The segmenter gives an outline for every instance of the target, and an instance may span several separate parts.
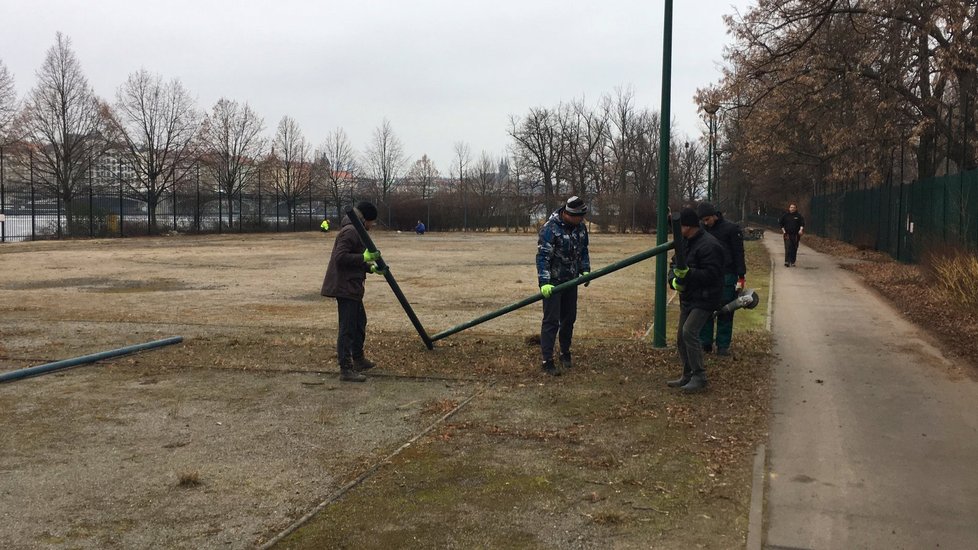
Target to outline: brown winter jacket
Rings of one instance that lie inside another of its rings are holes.
[[[350,220],[345,215],[341,224],[341,228],[336,237],[325,275],[320,295],[331,297],[362,300],[364,295],[364,281],[371,265],[364,261],[363,254],[365,247]]]

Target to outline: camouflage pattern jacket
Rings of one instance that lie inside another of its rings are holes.
[[[583,222],[575,226],[563,222],[561,217],[563,207],[553,212],[539,233],[536,261],[539,287],[545,284],[559,285],[591,270],[588,248],[589,240],[586,226]]]

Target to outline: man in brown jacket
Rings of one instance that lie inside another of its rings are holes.
[[[369,253],[349,218],[344,216],[332,250],[321,291],[321,295],[335,298],[337,302],[339,324],[337,340],[337,350],[341,381],[363,382],[367,378],[361,373],[376,366],[364,356],[364,347],[367,318],[363,304],[365,273],[382,273],[374,263],[380,256],[380,251]],[[371,202],[361,201],[353,210],[368,231],[373,226],[377,217],[377,209]]]

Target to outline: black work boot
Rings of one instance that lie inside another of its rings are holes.
[[[373,368],[377,365],[363,356],[359,357],[353,357],[353,368],[356,372],[360,372],[368,370]]]
[[[542,367],[543,372],[549,375],[554,376],[561,376],[562,372],[555,364],[552,359],[543,362]]]
[[[565,371],[570,370],[573,366],[573,362],[571,357],[569,354],[565,356],[563,354],[560,358],[561,367]]]
[[[698,376],[694,376],[690,378],[689,382],[681,387],[682,391],[685,393],[699,393],[705,391],[707,387],[707,381],[704,377]]]
[[[682,387],[686,385],[686,384],[690,382],[690,375],[684,375],[678,379],[667,381],[667,386],[673,388]]]
[[[363,382],[367,380],[366,376],[356,371],[353,362],[349,360],[346,360],[340,363],[340,368],[341,370],[339,379],[340,381],[355,382]]]

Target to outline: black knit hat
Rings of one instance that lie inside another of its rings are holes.
[[[584,200],[577,196],[568,197],[564,207],[565,212],[571,215],[579,215],[584,216],[587,212],[587,206],[584,201]]]
[[[713,205],[707,202],[703,202],[698,205],[696,209],[696,213],[700,219],[704,218],[704,217],[717,215],[717,212]]]
[[[377,209],[371,202],[367,201],[360,201],[356,206],[356,210],[358,210],[365,220],[369,221],[376,220],[378,215]]]
[[[697,212],[692,209],[687,207],[682,209],[680,213],[680,222],[681,226],[692,227],[698,227],[700,218],[697,214]]]

